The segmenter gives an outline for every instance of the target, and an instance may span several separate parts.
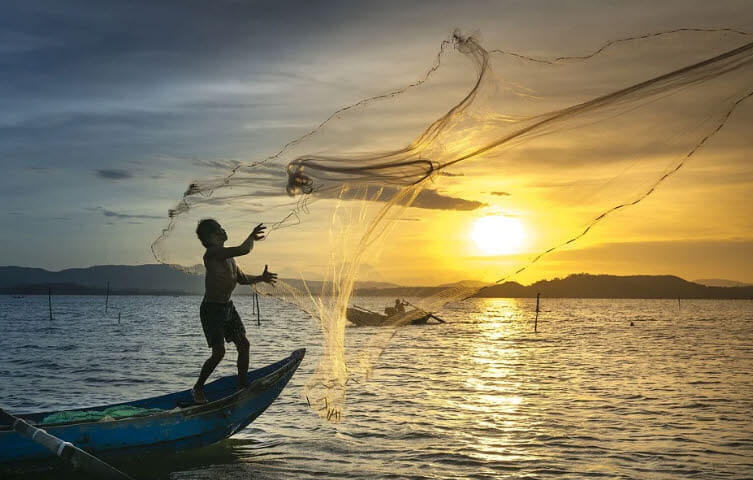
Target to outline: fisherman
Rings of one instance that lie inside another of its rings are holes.
[[[205,270],[205,293],[200,309],[200,317],[202,326],[208,345],[212,350],[212,354],[204,363],[197,381],[191,391],[195,403],[208,403],[204,391],[204,383],[225,355],[224,342],[233,342],[236,346],[238,353],[237,365],[238,369],[238,388],[245,388],[249,361],[249,342],[241,319],[230,298],[236,284],[251,285],[260,282],[275,283],[278,275],[268,271],[267,265],[260,276],[245,275],[237,266],[234,257],[246,255],[252,250],[254,242],[264,238],[265,225],[261,224],[257,225],[243,243],[234,247],[225,247],[224,244],[228,237],[221,225],[215,219],[203,219],[198,223],[196,234],[206,250],[203,259]]]
[[[407,302],[403,303],[399,298],[396,298],[395,303],[395,310],[397,314],[405,313],[405,305],[407,305]]]

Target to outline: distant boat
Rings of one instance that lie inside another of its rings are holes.
[[[346,310],[346,319],[357,326],[381,326],[406,324],[409,323],[415,325],[422,324],[426,324],[430,318],[437,318],[432,314],[416,309],[407,312],[394,314],[389,316],[367,310],[360,307],[355,306]]]
[[[256,419],[277,398],[300,364],[305,354],[305,349],[299,349],[283,360],[248,373],[248,387],[237,390],[237,376],[227,376],[205,385],[205,393],[210,402],[206,404],[194,404],[189,390],[126,403],[78,409],[73,411],[99,411],[118,406],[131,406],[143,409],[161,409],[161,412],[106,421],[76,421],[42,425],[46,431],[57,437],[91,453],[109,458],[119,455],[128,456],[157,452],[175,452],[209,445],[232,436]],[[0,425],[0,471],[23,471],[29,469],[58,466],[59,459],[43,447],[12,430],[9,425]],[[43,412],[16,416],[39,426],[44,418],[59,412]]]

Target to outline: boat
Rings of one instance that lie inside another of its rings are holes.
[[[209,445],[230,437],[251,423],[268,408],[279,395],[304,358],[305,349],[298,349],[285,359],[247,373],[248,386],[239,390],[237,386],[237,375],[223,377],[205,385],[205,393],[209,403],[195,405],[189,390],[118,404],[72,410],[66,412],[94,412],[121,406],[128,406],[151,411],[162,410],[151,414],[102,421],[76,421],[64,423],[43,424],[43,419],[60,412],[45,412],[15,415],[25,421],[44,429],[49,433],[97,456],[108,458],[165,452],[172,453]],[[28,467],[35,469],[42,467],[53,468],[61,465],[61,460],[45,448],[19,434],[6,425],[0,424],[0,478],[3,471],[23,471]]]
[[[397,313],[389,316],[370,311],[359,307],[346,308],[346,319],[357,326],[373,326],[400,325],[409,323],[415,325],[426,324],[430,318],[435,318],[433,314],[416,309],[401,313]]]

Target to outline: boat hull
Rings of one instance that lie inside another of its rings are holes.
[[[349,307],[346,311],[346,319],[357,326],[391,326],[407,324],[409,323],[414,325],[421,324],[426,324],[432,315],[425,312],[419,312],[413,311],[391,316],[382,315],[374,312],[369,312]]]
[[[47,425],[41,426],[49,433],[94,454],[109,457],[125,456],[162,452],[175,452],[209,445],[229,437],[251,423],[273,403],[297,369],[305,354],[305,349],[300,349],[292,353],[288,358],[248,373],[249,386],[242,390],[236,390],[237,376],[224,377],[206,385],[205,392],[211,403],[180,408],[192,401],[190,390],[121,404],[145,408],[161,408],[164,412],[146,416],[125,418],[120,420],[71,423]],[[55,463],[56,459],[52,453],[34,442],[21,436],[7,426],[0,425],[0,471],[11,469],[23,464]],[[54,412],[17,415],[29,422],[39,424],[43,418]],[[78,409],[90,411],[102,410],[116,405]]]

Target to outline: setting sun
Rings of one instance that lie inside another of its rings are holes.
[[[522,223],[517,219],[501,215],[482,217],[475,221],[473,229],[471,233],[471,238],[483,253],[489,255],[495,255],[516,253],[522,244],[525,237],[525,232]]]

